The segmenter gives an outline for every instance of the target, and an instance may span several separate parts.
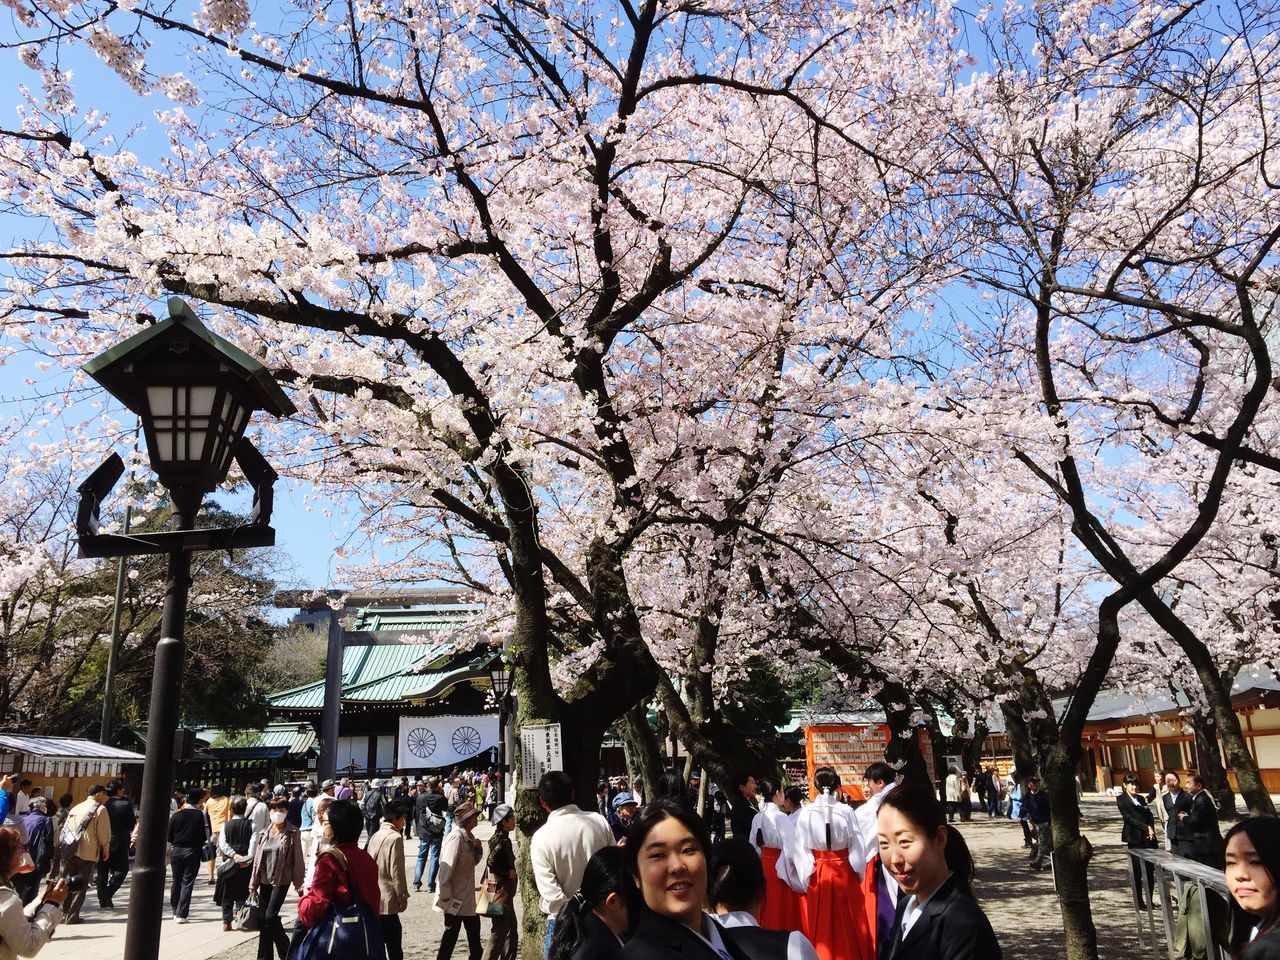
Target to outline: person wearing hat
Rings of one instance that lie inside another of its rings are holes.
[[[483,960],[514,960],[518,955],[518,928],[514,909],[517,881],[515,854],[510,835],[516,825],[514,809],[508,804],[502,803],[495,807],[492,817],[495,830],[489,842],[489,853],[486,865],[487,880],[494,891],[489,897],[502,903],[503,912],[491,918],[493,922]]]
[[[443,842],[440,857],[435,906],[444,913],[444,929],[436,960],[447,960],[452,955],[461,928],[465,928],[468,942],[468,960],[481,960],[482,950],[480,931],[480,919],[477,913],[475,881],[475,870],[482,853],[482,844],[473,836],[472,831],[478,821],[478,812],[473,803],[463,802],[454,809],[454,826]]]
[[[630,827],[638,807],[638,801],[632,793],[624,790],[616,794],[612,801],[612,810],[608,820],[616,841],[623,842]]]

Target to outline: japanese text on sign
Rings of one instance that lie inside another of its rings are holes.
[[[563,759],[561,743],[561,725],[557,723],[551,724],[525,725],[520,728],[521,749],[520,754],[520,778],[522,788],[536,788],[541,777],[546,773],[563,769]]]

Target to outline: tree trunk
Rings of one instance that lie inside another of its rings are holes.
[[[1000,703],[1014,759],[1014,774],[1019,783],[1038,769],[1037,757],[1040,751],[1032,739],[1030,727],[1024,715],[1024,705],[1018,700],[1007,700]]]
[[[1080,812],[1075,779],[1080,756],[1079,741],[1069,742],[1063,740],[1044,757],[1042,775],[1051,805],[1051,823],[1053,868],[1062,916],[1067,957],[1071,960],[1097,960],[1097,933],[1092,917],[1089,895],[1088,865],[1092,854],[1090,842],[1080,834]]]
[[[1215,728],[1211,717],[1196,710],[1188,719],[1194,732],[1199,774],[1203,777],[1206,788],[1218,803],[1218,815],[1220,820],[1235,820],[1235,795],[1230,785],[1223,762]]]
[[[964,760],[965,768],[973,777],[981,767],[985,742],[989,732],[986,722],[983,717],[978,716],[975,722],[975,729],[964,750]]]
[[[914,784],[921,788],[933,788],[932,772],[927,767],[921,745],[921,729],[916,723],[912,703],[914,699],[904,688],[897,684],[885,683],[874,698],[884,710],[889,731],[889,741],[886,748],[885,761],[896,769],[903,781]]]
[[[619,724],[621,730],[630,775],[642,779],[646,799],[655,796],[658,781],[662,774],[663,762],[657,734],[648,721],[648,703],[643,701],[626,713]]]
[[[731,781],[734,771],[746,770],[757,776],[770,776],[782,780],[783,771],[777,761],[762,743],[749,740],[735,727],[717,714],[700,722],[695,721],[667,675],[660,676],[658,692],[673,734],[683,744],[696,765],[700,767],[718,784],[727,796],[736,796],[736,791]]]
[[[944,783],[948,772],[946,760],[947,738],[942,736],[936,715],[932,708],[925,708],[925,727],[932,744],[934,761],[933,768],[929,773],[931,778],[930,786],[937,797],[939,785]]]
[[[1230,695],[1232,680],[1219,671],[1211,653],[1197,635],[1150,589],[1146,589],[1137,597],[1142,606],[1179,646],[1196,672],[1201,684],[1226,755],[1226,763],[1235,774],[1240,792],[1251,815],[1275,815],[1276,808],[1262,780],[1257,763],[1244,737]]]

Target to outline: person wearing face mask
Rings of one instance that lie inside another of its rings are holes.
[[[610,846],[597,851],[588,860],[578,892],[566,903],[557,916],[548,960],[613,960],[621,951],[634,925],[634,914],[627,887],[630,881],[625,872],[625,854],[622,847]]]
[[[299,829],[287,822],[288,799],[275,796],[268,804],[269,825],[264,830],[253,834],[251,854],[253,860],[250,893],[257,898],[259,906],[259,936],[257,954],[258,960],[272,960],[272,946],[281,960],[285,957],[289,947],[289,940],[279,916],[291,884],[301,897],[305,874],[304,853]]]
[[[882,799],[878,813],[877,826],[881,862],[887,866],[901,890],[894,922],[882,955],[887,960],[1002,960],[1002,953],[988,920],[972,895],[974,867],[971,855],[960,833],[947,825],[945,809],[933,794],[900,783]]]
[[[1228,945],[1233,960],[1280,960],[1280,891],[1276,879],[1280,874],[1280,818],[1273,816],[1257,816],[1244,819],[1231,827],[1226,836],[1225,868],[1224,877],[1230,897],[1231,923]]]

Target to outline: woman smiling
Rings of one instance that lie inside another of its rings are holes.
[[[1225,881],[1232,900],[1231,955],[1238,960],[1280,960],[1280,901],[1275,878],[1280,870],[1280,819],[1272,816],[1259,816],[1245,819],[1234,825],[1226,834],[1226,856]]]
[[[703,911],[707,891],[709,838],[703,822],[687,805],[662,797],[649,804],[634,821],[625,844],[627,872],[639,894],[641,905],[638,927],[621,952],[618,960],[669,960],[676,955],[685,960],[741,960],[748,955],[736,941],[734,931],[724,929]]]
[[[988,920],[972,896],[973,862],[962,836],[947,825],[944,808],[933,795],[902,783],[889,792],[879,807],[877,825],[881,860],[900,886],[898,907],[884,955],[892,960],[1001,960],[1002,953]]]

